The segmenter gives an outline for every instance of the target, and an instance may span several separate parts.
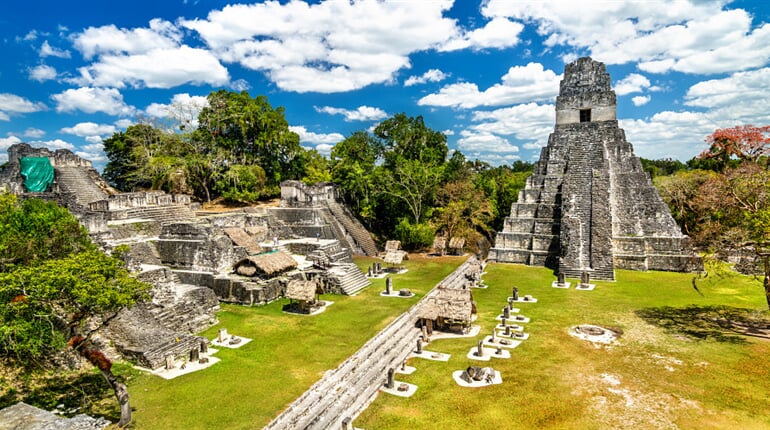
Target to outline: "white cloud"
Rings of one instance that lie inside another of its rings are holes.
[[[56,69],[50,66],[46,65],[40,65],[33,68],[29,69],[29,75],[30,79],[40,82],[55,79],[57,75]]]
[[[470,48],[477,50],[488,48],[504,48],[515,46],[519,41],[519,34],[523,31],[524,27],[521,23],[511,21],[505,18],[498,17],[491,20],[484,27],[473,30],[448,41],[439,48],[439,51],[451,51]]]
[[[646,104],[651,100],[651,96],[636,96],[632,98],[632,102],[636,107],[641,106]]]
[[[28,128],[24,131],[23,136],[33,138],[39,138],[45,135],[46,133],[45,131],[40,129],[34,128]]]
[[[264,72],[279,88],[290,91],[327,93],[354,90],[375,83],[392,82],[396,71],[410,67],[409,54],[434,47],[457,35],[459,31],[454,20],[442,15],[453,5],[451,0],[423,2],[362,2],[330,1],[316,4],[294,1],[284,4],[269,2],[247,5],[232,5],[210,12],[206,19],[181,20],[179,25],[196,31],[218,57],[227,62],[236,62],[247,68]]]
[[[0,150],[4,151],[6,150],[11,146],[15,144],[22,143],[23,141],[15,135],[12,135],[6,138],[0,138]],[[7,154],[5,154],[6,156],[6,162],[7,160]]]
[[[512,144],[505,138],[486,132],[481,132],[468,130],[464,130],[460,133],[461,137],[458,140],[458,147],[464,153],[515,153],[519,151],[518,147]]]
[[[154,49],[143,53],[128,55],[105,55],[100,57],[99,61],[79,69],[81,76],[72,80],[76,84],[93,86],[123,88],[129,85],[135,87],[162,88],[170,88],[186,84],[208,84],[214,86],[223,86],[229,82],[229,73],[209,51],[202,49],[180,46],[182,47]]]
[[[770,67],[746,72],[737,72],[726,78],[703,81],[692,86],[687,92],[685,98],[685,105],[708,109],[708,114],[724,127],[730,127],[741,124],[770,124],[770,88],[767,84],[770,80]]]
[[[450,74],[447,74],[438,69],[431,69],[420,76],[411,76],[404,81],[404,86],[407,87],[419,84],[423,84],[429,82],[439,82],[444,80],[450,76]]]
[[[150,116],[158,118],[172,118],[181,124],[189,124],[193,127],[197,127],[198,123],[198,117],[202,109],[209,106],[207,97],[203,96],[190,96],[187,92],[174,95],[168,104],[153,103],[147,106],[145,113]]]
[[[289,129],[299,135],[301,143],[318,144],[335,144],[345,139],[341,133],[329,133],[327,134],[311,132],[307,130],[305,126],[290,126]]]
[[[106,124],[99,124],[92,122],[81,122],[72,127],[66,127],[61,129],[61,133],[70,134],[82,137],[111,135],[116,132],[116,128],[114,125]]]
[[[337,108],[329,106],[319,107],[315,107],[316,112],[325,113],[331,115],[342,115],[346,121],[350,122],[353,121],[376,121],[385,118],[389,115],[381,109],[363,105],[354,110],[350,110],[341,108]]]
[[[643,75],[632,73],[615,83],[614,90],[618,96],[621,96],[637,92],[642,92],[645,88],[649,88],[651,85],[650,81]]]
[[[69,50],[58,49],[50,45],[47,40],[42,43],[39,53],[40,57],[44,58],[51,56],[59,58],[63,58],[67,59],[71,57],[71,54]]]
[[[132,114],[135,109],[124,102],[122,94],[115,88],[101,88],[84,87],[76,89],[69,89],[61,93],[50,96],[57,104],[56,108],[57,112],[72,112],[78,110],[87,113],[103,112],[110,115],[126,116]]]
[[[115,126],[119,128],[120,129],[125,129],[134,124],[134,123],[135,122],[130,119],[120,119],[114,122]]]
[[[0,93],[0,120],[9,121],[12,114],[23,114],[41,111],[46,109],[45,104],[38,102],[33,102],[27,99],[17,95],[8,93]]]
[[[95,163],[102,163],[108,161],[106,156],[103,151],[103,144],[99,141],[80,147],[78,151],[75,151],[75,154],[83,158],[91,161]]]
[[[542,64],[536,63],[530,63],[525,66],[512,66],[502,78],[502,82],[480,92],[475,83],[458,83],[443,87],[439,92],[425,96],[418,101],[419,105],[456,107],[463,108],[472,108],[480,106],[496,106],[545,100],[555,98],[558,93],[559,83],[561,76],[550,70],[544,70]]]
[[[627,140],[633,144],[635,154],[641,157],[655,159],[668,158],[687,160],[697,155],[708,146],[704,142],[704,137],[721,127],[711,119],[707,113],[685,111],[681,112],[664,111],[658,113],[647,119],[624,119],[619,121],[620,125],[626,132]]]
[[[546,47],[564,46],[587,51],[596,59],[611,64],[639,62],[638,69],[653,73],[662,73],[670,70],[688,73],[718,73],[749,69],[766,65],[770,56],[770,25],[766,24],[752,29],[752,17],[743,9],[725,10],[726,1],[701,1],[679,0],[664,6],[658,2],[513,2],[506,0],[489,0],[482,8],[483,15],[490,18],[511,18],[535,25],[539,34],[545,38]]]
[[[111,55],[124,54],[128,55],[149,53],[150,51],[176,48],[180,43],[182,36],[181,31],[170,22],[159,19],[152,19],[149,24],[149,28],[139,28],[131,29],[117,28],[114,24],[100,27],[90,27],[73,36],[74,47],[79,50],[88,61],[95,56],[107,54]]]
[[[455,135],[455,134],[454,130],[450,129],[447,129],[442,131],[442,133],[446,136],[451,136]]]
[[[470,128],[477,132],[491,133],[504,136],[514,136],[517,140],[546,142],[549,134],[553,131],[555,119],[554,105],[529,103],[490,111],[475,111],[471,119],[476,123]]]
[[[39,141],[33,141],[28,143],[34,147],[44,147],[53,150],[61,149],[74,150],[75,146],[68,142],[61,139],[53,139],[55,140]]]

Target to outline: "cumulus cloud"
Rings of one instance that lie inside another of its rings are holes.
[[[0,93],[0,120],[9,121],[11,115],[29,113],[41,111],[46,109],[46,105],[39,102],[33,102],[23,97],[14,94],[6,93]]]
[[[16,144],[24,142],[18,137],[14,135],[12,135],[6,138],[0,138],[0,150],[4,151],[6,150],[11,146],[15,144]],[[6,156],[6,162],[7,160],[7,154],[2,154]]]
[[[206,19],[181,20],[179,25],[196,31],[222,61],[238,63],[247,68],[264,72],[280,89],[291,91],[328,93],[355,90],[374,83],[392,82],[396,71],[410,66],[409,54],[434,47],[457,35],[458,31],[454,20],[442,15],[453,5],[451,0],[425,2],[325,2],[318,4],[308,4],[304,2],[244,4],[232,5],[210,12]]]
[[[144,112],[151,117],[162,118],[171,118],[182,124],[188,124],[196,128],[198,124],[198,117],[202,109],[209,106],[207,97],[203,96],[191,96],[187,93],[180,93],[173,96],[168,104],[153,103],[147,106]]]
[[[81,76],[72,80],[76,84],[83,85],[122,88],[126,86],[156,88],[170,88],[186,84],[222,86],[229,82],[229,74],[226,68],[207,50],[185,46],[171,48],[154,49],[144,53],[129,55],[107,55],[100,57],[99,61],[79,69]]]
[[[61,149],[74,150],[75,146],[69,142],[61,139],[52,139],[54,140],[39,141],[41,140],[28,142],[29,144],[35,147],[44,147],[53,150]]]
[[[651,96],[636,96],[632,98],[632,102],[636,107],[641,106],[646,104],[651,100]]]
[[[651,86],[649,79],[642,75],[633,73],[615,83],[614,90],[618,96],[626,95],[637,92],[641,92],[645,89]]]
[[[458,146],[461,151],[474,154],[487,153],[515,153],[519,151],[518,147],[512,144],[506,139],[500,136],[488,132],[468,130],[463,130],[460,134],[461,137],[458,140]]]
[[[310,132],[303,126],[290,126],[289,129],[299,135],[301,143],[305,144],[305,146],[318,151],[322,155],[328,157],[332,148],[337,143],[345,139],[341,133],[327,133],[329,134]]]
[[[110,115],[123,116],[127,116],[131,114],[135,111],[134,107],[128,105],[124,102],[122,94],[116,88],[103,88],[84,87],[76,89],[69,89],[61,93],[50,96],[57,104],[56,108],[57,112],[68,112],[81,111],[87,113],[91,113],[102,112]]]
[[[766,65],[770,55],[770,25],[765,24],[753,29],[751,16],[743,9],[724,9],[727,2],[681,0],[663,7],[657,2],[513,2],[506,0],[489,0],[482,8],[482,14],[490,19],[505,18],[519,20],[535,26],[538,33],[546,38],[546,47],[562,46],[589,51],[592,57],[609,64],[621,64],[639,61],[638,69],[652,73],[675,71],[690,73],[718,73],[750,69]]]
[[[116,132],[116,128],[114,125],[106,124],[99,124],[92,122],[81,122],[72,127],[66,127],[61,129],[61,133],[70,134],[82,137],[111,135]]]
[[[45,135],[46,133],[45,131],[37,128],[28,128],[24,131],[23,136],[33,138],[39,138]]]
[[[290,126],[289,130],[299,135],[301,143],[318,144],[335,144],[345,139],[341,133],[331,133],[325,134],[308,131],[305,126]]]
[[[504,136],[512,136],[519,140],[545,142],[553,130],[555,118],[554,105],[547,104],[539,105],[535,103],[528,103],[490,111],[475,111],[472,116],[472,120],[476,123],[471,129],[480,132],[491,133]]]
[[[419,84],[423,84],[429,82],[439,82],[444,80],[450,76],[450,74],[447,74],[438,69],[430,69],[422,75],[418,76],[411,76],[404,81],[404,86],[408,87]]]
[[[149,28],[138,28],[132,29],[118,28],[114,25],[110,25],[98,27],[90,27],[72,37],[74,46],[88,60],[98,55],[112,55],[123,54],[127,55],[140,54],[145,54],[151,51],[161,49],[173,49],[179,45],[182,37],[181,31],[170,22],[159,19],[152,19],[149,24]]]
[[[69,50],[65,50],[56,48],[50,45],[46,39],[43,43],[39,51],[40,57],[44,58],[50,56],[60,58],[64,58],[66,59],[71,58],[71,54]]]
[[[108,161],[107,157],[103,151],[103,145],[101,141],[86,145],[81,147],[74,153],[82,158],[86,159],[98,164]]]
[[[337,108],[329,106],[319,107],[314,107],[317,112],[333,115],[342,115],[345,121],[351,122],[352,121],[376,121],[385,118],[389,115],[381,109],[363,105],[354,110],[350,110],[341,108]]]
[[[763,68],[751,71],[734,73],[726,78],[702,81],[690,87],[685,96],[685,105],[700,108],[706,109],[710,117],[723,125],[719,128],[730,127],[739,124],[770,124],[770,89],[767,84],[770,80],[770,68]]]
[[[515,46],[519,41],[519,35],[523,30],[525,26],[520,23],[511,21],[502,17],[497,17],[488,22],[484,27],[473,30],[460,35],[446,42],[439,47],[439,51],[451,51],[470,48],[478,50],[489,48],[504,48]]]
[[[57,75],[56,69],[50,66],[46,65],[40,65],[29,69],[29,78],[38,82],[42,82],[55,79]]]
[[[550,70],[545,70],[540,63],[530,63],[525,66],[512,66],[502,78],[502,82],[482,91],[481,92],[476,84],[467,82],[448,85],[442,88],[439,92],[425,96],[418,101],[418,105],[456,107],[461,108],[472,108],[480,106],[497,106],[538,101],[555,98],[558,93],[559,83],[561,76]]]

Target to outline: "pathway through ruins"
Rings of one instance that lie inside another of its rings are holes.
[[[466,281],[465,274],[477,258],[471,257],[438,284],[416,304],[371,339],[360,349],[334,370],[327,371],[324,376],[264,428],[279,430],[292,429],[343,429],[343,422],[352,422],[376,397],[380,389],[385,383],[388,369],[398,367],[412,351],[421,332],[417,325],[417,316],[421,307],[427,298],[436,295],[438,285],[454,288],[461,288]]]

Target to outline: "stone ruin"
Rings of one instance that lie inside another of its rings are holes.
[[[566,66],[556,103],[556,125],[533,170],[504,224],[504,230],[497,234],[494,247],[489,251],[489,260],[549,267],[566,276],[579,278],[583,272],[588,272],[593,279],[614,280],[614,269],[681,271],[686,272],[703,270],[703,260],[694,253],[689,238],[683,234],[652,184],[616,119],[616,96],[603,63],[584,57]]]
[[[370,235],[342,204],[333,185],[309,186],[292,180],[282,184],[281,207],[249,208],[223,213],[206,214],[186,195],[170,195],[160,191],[121,193],[111,188],[92,167],[91,163],[66,150],[51,151],[21,143],[8,148],[9,162],[0,172],[0,190],[12,192],[22,198],[40,198],[56,202],[70,210],[90,232],[93,240],[109,253],[119,246],[127,246],[126,261],[139,278],[153,285],[152,300],[123,311],[110,323],[103,339],[95,339],[114,357],[118,355],[131,358],[139,364],[154,369],[162,367],[167,360],[185,357],[204,349],[206,339],[193,335],[215,323],[220,301],[256,306],[282,298],[290,281],[314,281],[324,292],[353,295],[371,283],[352,261],[352,252],[376,255],[377,249]],[[53,180],[42,192],[28,192],[21,171],[22,158],[47,159],[54,171]],[[277,261],[280,254],[294,263],[284,267]],[[305,256],[297,262],[288,253]],[[254,272],[246,270],[250,264]]]

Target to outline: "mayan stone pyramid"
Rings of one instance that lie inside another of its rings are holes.
[[[604,64],[585,57],[566,66],[556,103],[556,125],[517,201],[512,204],[510,217],[506,218],[503,231],[498,233],[488,257],[490,261],[517,263],[549,267],[569,277],[579,277],[586,271],[592,279],[614,280],[614,269],[682,271],[702,270],[702,260],[693,252],[689,238],[682,233],[635,155],[616,119],[616,96]]]

